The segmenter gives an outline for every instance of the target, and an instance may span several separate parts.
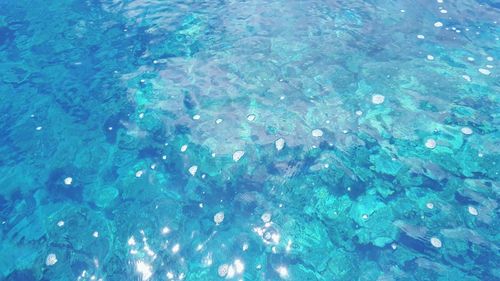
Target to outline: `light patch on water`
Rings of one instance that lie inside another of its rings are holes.
[[[136,172],[135,175],[138,179],[139,178],[143,175],[144,171],[142,170],[140,170]]]
[[[221,118],[217,118],[219,119],[216,119],[215,123],[218,124],[220,124],[223,120]]]
[[[233,161],[237,162],[244,156],[245,152],[240,150],[239,151],[235,151],[233,154],[232,159],[233,157]]]
[[[487,69],[481,68],[478,69],[478,70],[481,74],[486,75],[490,75],[491,73],[491,71]]]
[[[432,139],[428,139],[425,143],[425,147],[430,148],[428,149],[433,149],[437,146],[437,142],[434,139],[430,138]]]
[[[194,121],[195,120],[199,120],[201,117],[201,116],[197,114],[192,117]]]
[[[282,150],[283,149],[285,144],[285,140],[282,138],[280,138],[275,141],[275,146],[278,151]]]
[[[462,75],[462,78],[469,82],[471,82],[471,77],[468,75]]]
[[[430,60],[434,60],[434,56],[431,55],[427,55],[427,59]]]
[[[419,39],[425,39],[425,36],[421,34],[418,34],[417,37]]]
[[[264,223],[269,223],[271,220],[272,215],[270,213],[266,212],[267,213],[262,214],[261,219]]]
[[[58,261],[56,254],[52,253],[51,253],[47,255],[45,263],[47,266],[51,266],[55,265]]]
[[[374,94],[376,95],[373,95],[371,100],[373,104],[378,105],[384,103],[385,99],[385,96],[378,94]]]
[[[462,129],[461,127],[461,132],[465,135],[469,135],[473,134],[473,130],[469,127],[463,127]]]
[[[472,206],[468,206],[468,211],[471,215],[476,216],[478,215],[478,212],[476,208]]]
[[[434,204],[430,202],[429,201],[426,205],[427,208],[429,209],[433,209],[434,208]]]
[[[442,243],[440,239],[436,237],[431,237],[430,241],[432,246],[434,246],[436,248],[440,248],[442,247]]]
[[[225,216],[223,211],[216,213],[213,218],[214,221],[216,225],[218,225],[223,222]]]
[[[182,145],[180,150],[181,152],[185,152],[187,150],[188,146],[189,145],[186,144]]]
[[[72,177],[66,177],[64,180],[64,184],[67,185],[71,185],[73,181]]]
[[[42,130],[42,126],[37,126],[39,127],[36,127],[37,132],[38,131]]]
[[[251,122],[255,120],[256,119],[256,115],[252,114],[250,114],[247,116],[247,120]]]
[[[435,22],[434,25],[436,27],[442,27],[443,25],[443,23],[438,21],[439,22]]]
[[[198,166],[194,165],[192,166],[188,169],[189,173],[193,176],[195,176],[196,173],[198,169]]]
[[[136,272],[138,272],[141,276],[142,280],[145,281],[150,279],[153,273],[152,272],[152,266],[145,262],[141,260],[140,260],[136,262]]]
[[[219,277],[226,277],[228,273],[229,269],[229,265],[227,264],[223,264],[218,267],[218,273]]]
[[[180,248],[180,244],[178,243],[176,244],[172,247],[172,253],[175,254],[179,252]]]
[[[62,227],[63,227],[65,223],[64,224],[64,220],[63,222],[62,220],[58,222],[57,225],[57,226]]]
[[[311,131],[313,132],[311,133],[313,137],[322,137],[323,135],[323,131],[319,129],[315,129]]]
[[[289,277],[289,273],[287,268],[285,266],[281,266],[277,268],[276,271],[281,279],[287,279]]]

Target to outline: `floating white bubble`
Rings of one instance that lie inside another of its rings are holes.
[[[468,211],[471,215],[476,216],[478,215],[478,211],[475,207],[471,206],[468,206]]]
[[[55,265],[58,261],[56,254],[52,253],[48,254],[46,258],[45,263],[47,266],[51,266]]]
[[[436,237],[431,237],[430,241],[432,246],[434,246],[436,248],[440,248],[442,247],[442,243],[440,239]]]
[[[481,68],[478,69],[478,70],[481,74],[486,75],[490,75],[491,73],[491,71],[487,69]]]
[[[194,165],[192,166],[188,169],[189,173],[193,176],[195,176],[196,173],[198,169],[198,166]]]
[[[462,129],[461,127],[461,132],[465,135],[469,135],[473,134],[473,130],[469,127],[463,127]]]
[[[199,120],[201,117],[201,116],[197,114],[192,117],[194,121],[195,120]]]
[[[228,273],[229,269],[229,265],[227,264],[223,264],[218,267],[218,275],[221,277],[226,277]]]
[[[435,22],[434,25],[436,27],[442,27],[443,25],[443,23],[438,21],[439,22]]]
[[[313,129],[311,133],[313,137],[322,137],[323,135],[323,131],[319,129]]]
[[[425,39],[425,36],[421,34],[418,34],[417,37],[419,39]]]
[[[185,152],[187,150],[188,146],[189,145],[186,144],[182,145],[180,150],[181,152]]]
[[[434,56],[431,55],[427,55],[427,59],[430,60],[434,60]]]
[[[255,120],[256,119],[256,115],[252,114],[250,114],[247,116],[247,120],[251,122]]]
[[[278,151],[282,150],[283,149],[285,144],[285,140],[282,138],[280,138],[275,141],[275,146]]]
[[[433,139],[429,139],[425,142],[425,146],[430,149],[434,149],[437,145],[437,142]]]
[[[143,175],[144,171],[142,170],[140,170],[136,172],[135,175],[138,179],[139,178]]]
[[[64,184],[67,185],[71,185],[73,181],[72,177],[66,177],[64,180]]]
[[[245,152],[240,150],[234,152],[232,157],[233,159],[233,161],[237,162],[244,156]]]
[[[221,212],[216,213],[213,218],[213,219],[217,226],[218,225],[223,222],[223,221],[225,217],[224,212],[221,211]]]
[[[270,222],[272,217],[271,213],[267,212],[263,213],[265,214],[262,214],[261,219],[264,223],[268,223]]]
[[[384,103],[385,99],[385,96],[378,94],[374,94],[376,95],[372,95],[372,100],[371,98],[372,103],[378,105]]]

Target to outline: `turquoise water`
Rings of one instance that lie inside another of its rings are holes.
[[[499,115],[500,3],[486,0],[370,1],[289,0],[219,1],[116,0],[0,1],[0,280],[203,280],[327,280],[500,280],[499,235]]]

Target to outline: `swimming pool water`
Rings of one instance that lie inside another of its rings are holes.
[[[0,1],[0,280],[210,280],[326,280],[500,280],[499,236],[499,81],[498,77],[500,4],[490,0],[363,1],[355,0],[212,0],[101,0],[31,1]]]

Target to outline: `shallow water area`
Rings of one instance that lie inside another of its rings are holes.
[[[500,280],[498,231],[499,175],[499,25],[500,5],[490,0],[387,1],[269,0],[241,1],[172,1],[168,0],[30,1],[0,1],[0,214],[0,280],[190,280],[274,280]]]

